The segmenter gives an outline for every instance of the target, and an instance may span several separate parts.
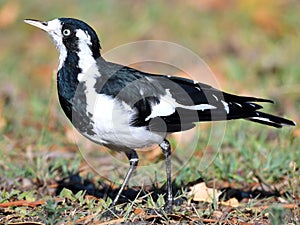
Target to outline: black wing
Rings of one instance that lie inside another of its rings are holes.
[[[125,103],[130,107],[136,112],[136,117],[134,121],[132,121],[132,125],[137,126],[146,126],[150,123],[145,119],[151,114],[153,106],[160,103],[160,98],[166,94],[166,90],[157,81],[154,80],[151,82],[148,80],[149,74],[140,71],[132,68],[113,63],[107,62],[102,59],[98,61],[101,76],[98,77],[95,85],[95,89],[97,93],[109,95],[118,100]]]
[[[195,122],[208,121],[229,120],[241,118],[276,127],[280,127],[283,125],[295,125],[292,121],[279,117],[257,111],[263,107],[255,102],[265,102],[274,103],[271,100],[259,98],[233,95],[223,92],[208,85],[204,84],[188,79],[178,77],[149,74],[128,67],[106,62],[101,66],[101,76],[97,81],[95,88],[98,93],[104,93],[112,96],[124,102],[132,108],[136,113],[136,117],[132,124],[134,126],[148,126],[151,131],[164,132],[174,132],[189,129],[193,127]]]

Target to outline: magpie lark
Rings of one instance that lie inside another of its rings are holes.
[[[265,102],[274,103],[270,100],[259,98],[234,95],[221,91],[203,83],[179,77],[146,73],[129,67],[109,62],[102,58],[100,51],[101,47],[96,32],[85,22],[71,18],[60,18],[45,22],[27,19],[25,22],[46,31],[52,38],[59,52],[59,63],[57,77],[58,96],[62,108],[68,118],[81,134],[92,141],[105,146],[113,150],[124,151],[130,162],[130,166],[118,193],[114,200],[114,206],[117,202],[132,173],[138,164],[139,159],[135,149],[155,144],[159,145],[166,159],[167,189],[167,195],[168,199],[166,207],[170,212],[172,210],[173,198],[171,184],[171,164],[170,160],[171,152],[170,145],[166,138],[167,134],[187,130],[193,128],[196,122],[244,119],[279,128],[285,125],[295,126],[295,122],[260,111],[262,107],[258,102]]]

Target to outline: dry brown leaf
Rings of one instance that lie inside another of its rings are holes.
[[[19,11],[20,7],[19,2],[11,0],[9,1],[7,1],[0,9],[0,28],[4,28],[9,26],[15,22],[19,14]]]
[[[161,219],[162,217],[162,215],[156,214],[157,215],[149,214],[151,215],[147,215],[145,218],[146,221],[157,219]]]
[[[135,209],[134,210],[134,214],[137,215],[144,215],[147,213],[141,208],[137,208]]]
[[[188,193],[191,195],[193,195],[193,200],[196,201],[202,201],[212,203],[214,200],[218,201],[218,197],[219,197],[221,193],[219,190],[212,188],[207,187],[204,181],[203,183],[199,183],[191,187],[191,191]]]
[[[33,208],[38,206],[43,205],[46,203],[46,200],[29,201],[25,200],[18,200],[16,201],[0,203],[0,208],[15,207],[19,207],[26,206],[31,207]],[[62,201],[62,199],[60,198],[55,198],[55,201],[58,202]]]
[[[213,211],[213,215],[212,213],[213,217],[220,219],[222,217],[223,213],[220,211]]]
[[[226,201],[222,201],[221,204],[224,205],[234,207],[238,207],[239,205],[239,201],[235,198],[230,198],[230,199]]]
[[[45,204],[45,200],[41,200],[32,202],[30,202],[26,200],[19,200],[17,201],[1,203],[0,206],[2,208],[9,207],[13,207],[26,206],[33,207],[33,208],[39,205],[41,205]]]
[[[290,209],[294,210],[299,206],[296,204],[278,204],[278,208],[279,206],[285,209]],[[271,205],[263,205],[265,206],[253,207],[254,209],[265,210],[271,207],[269,206]]]

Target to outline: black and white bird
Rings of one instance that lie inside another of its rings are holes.
[[[96,32],[85,22],[72,18],[60,18],[45,22],[28,19],[25,22],[46,31],[53,40],[59,52],[59,62],[57,78],[58,97],[63,110],[72,123],[81,134],[92,141],[105,146],[113,150],[124,151],[130,162],[130,167],[115,199],[113,205],[117,202],[132,173],[138,164],[139,159],[135,149],[156,144],[160,146],[166,159],[167,187],[167,209],[172,210],[173,198],[171,184],[171,166],[170,161],[171,149],[166,137],[169,133],[183,131],[193,128],[196,122],[244,119],[279,128],[285,125],[294,126],[295,122],[260,111],[262,107],[259,102],[272,102],[271,100],[259,98],[234,95],[224,92],[202,83],[188,79],[172,76],[147,73],[125,66],[106,61],[101,55],[100,51],[101,47]]]

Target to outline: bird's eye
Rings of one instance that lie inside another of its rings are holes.
[[[62,33],[63,33],[64,36],[69,36],[71,33],[72,32],[68,29],[64,29]]]

